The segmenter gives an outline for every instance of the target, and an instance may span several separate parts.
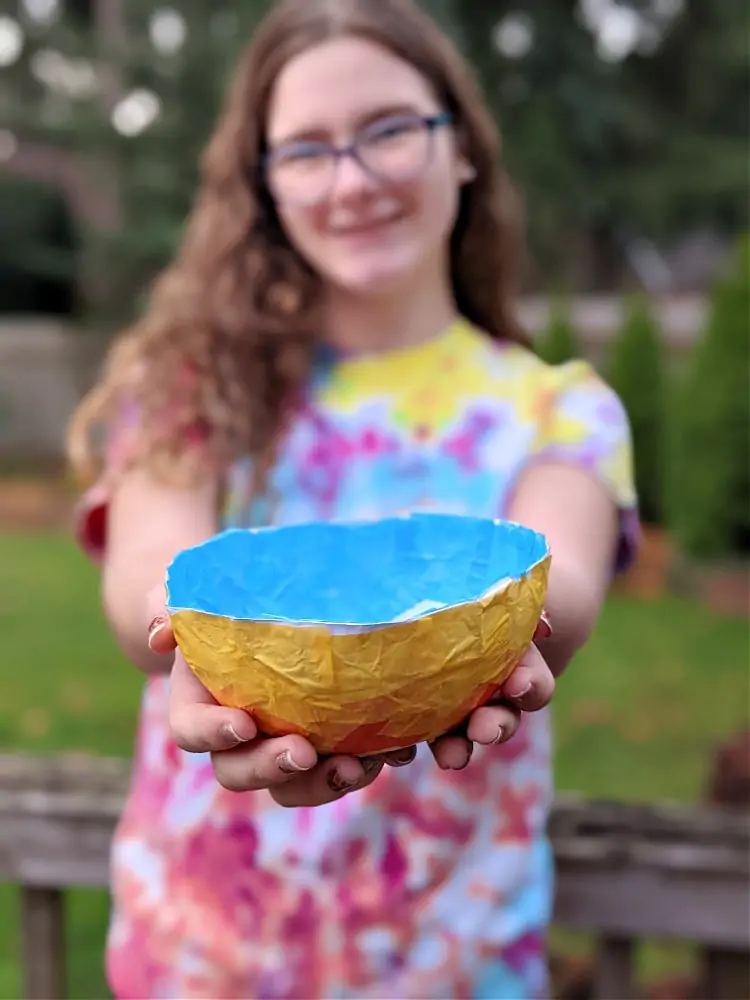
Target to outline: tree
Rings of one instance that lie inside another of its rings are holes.
[[[747,94],[750,87],[750,62],[747,57],[747,9],[744,0],[688,0],[663,36],[655,53],[634,53],[623,65],[623,87],[631,94],[632,114],[628,129],[631,150],[622,161],[622,172],[613,204],[624,223],[656,238],[666,238],[693,228],[711,227],[736,236],[747,227],[747,151],[748,133]]]
[[[646,237],[663,246],[691,229],[708,228],[734,237],[748,225],[746,190],[748,122],[746,97],[750,83],[744,0],[692,0],[680,5],[647,3],[584,4],[571,0],[540,0],[532,5],[493,0],[482,3],[453,0],[467,52],[481,78],[504,135],[504,155],[526,201],[533,257],[545,281],[560,278],[590,285],[605,282],[633,239]],[[599,39],[583,8],[598,9],[601,18],[629,16],[639,38],[634,48],[619,58],[602,54]],[[498,27],[513,21],[515,46],[504,45]]]
[[[580,351],[575,330],[571,321],[567,305],[561,300],[557,300],[552,303],[548,325],[537,345],[537,352],[540,358],[549,364],[558,365],[580,357]]]
[[[485,3],[458,3],[467,53],[479,76],[503,134],[503,156],[525,203],[533,260],[545,283],[550,280],[579,285],[580,272],[586,268],[577,234],[598,222],[602,212],[607,213],[600,194],[606,177],[616,169],[612,147],[618,143],[625,99],[620,84],[620,69],[599,59],[590,33],[575,15],[575,4],[553,0],[543,0],[533,6],[533,12],[523,16],[531,43],[524,54],[503,54],[498,45],[498,25],[509,19],[519,19],[519,5],[505,0],[489,0]],[[576,252],[570,253],[571,243],[577,243]]]
[[[663,244],[690,229],[705,227],[732,234],[746,225],[747,64],[743,0],[691,0],[683,5],[650,3],[583,4],[576,0],[542,0],[526,5],[504,0],[420,0],[470,58],[503,132],[503,156],[525,200],[536,286],[562,282],[570,288],[610,287],[622,274],[623,247],[644,236]],[[162,6],[151,0],[65,0],[61,21],[33,24],[32,5],[19,5],[26,42],[14,66],[0,68],[0,118],[20,139],[51,143],[109,164],[118,183],[122,225],[111,241],[88,255],[118,287],[107,297],[108,307],[127,306],[173,250],[194,192],[198,157],[213,124],[226,81],[240,49],[272,1],[177,0]],[[646,43],[622,58],[604,58],[584,7],[638,17]],[[149,124],[123,132],[112,125],[124,119],[123,104],[145,94],[157,100],[158,112]],[[185,25],[180,44],[159,43],[155,26],[176,17]],[[124,21],[122,38],[113,38],[91,26],[116,23],[118,9]]]
[[[665,380],[660,332],[652,316],[646,299],[639,297],[629,301],[624,321],[613,343],[608,380],[613,389],[617,392],[628,414],[633,438],[636,485],[642,517],[646,523],[657,524],[661,522],[663,497],[664,457],[663,439],[664,429]]]
[[[671,523],[678,543],[686,554],[697,558],[716,559],[750,551],[750,355],[750,240],[746,237],[739,248],[732,272],[718,282],[714,291],[708,327],[701,341],[696,345],[675,402],[669,499]]]
[[[117,325],[129,319],[152,280],[173,255],[195,194],[201,154],[216,120],[225,88],[239,54],[271,0],[245,0],[243,4],[211,3],[206,0],[179,0],[162,9],[149,0],[100,0],[95,6],[107,8],[108,34],[97,33],[96,25],[84,19],[85,9],[65,10],[62,19],[48,26],[29,25],[23,65],[15,68],[14,94],[23,98],[15,103],[12,125],[21,138],[75,151],[82,163],[100,163],[99,175],[108,175],[116,192],[119,223],[110,229],[86,229],[86,243],[100,277],[101,300],[96,322]],[[91,87],[77,89],[73,84],[86,68],[93,73]],[[56,108],[54,120],[46,111],[53,95]],[[46,82],[40,86],[40,53]],[[0,75],[0,108],[5,96]],[[48,65],[50,52],[56,53],[51,71]]]
[[[125,223],[110,245],[127,306],[134,289],[142,291],[173,256],[196,191],[202,152],[215,124],[237,58],[269,4],[269,0],[249,0],[239,5],[215,5],[207,0],[183,0],[173,8],[182,20],[184,35],[180,46],[159,46],[153,4],[145,0],[128,0],[127,55],[120,69],[120,87],[124,94],[140,91],[155,95],[160,109],[149,126],[134,134],[121,126],[113,129],[108,144],[119,180],[119,195]]]

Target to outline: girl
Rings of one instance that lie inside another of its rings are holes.
[[[82,405],[71,430],[73,459],[81,469],[92,461],[91,430],[106,420],[109,443],[97,485],[82,503],[78,537],[102,565],[104,608],[122,648],[147,675],[131,793],[113,845],[113,910],[107,970],[114,994],[120,998],[528,998],[546,995],[545,936],[553,890],[550,856],[544,833],[551,778],[547,704],[554,681],[596,622],[613,568],[631,552],[635,520],[628,427],[619,401],[584,362],[548,368],[530,351],[515,318],[514,293],[520,253],[517,210],[507,177],[497,165],[498,137],[467,68],[449,42],[409,0],[280,0],[252,40],[205,158],[202,184],[180,253],[157,283],[147,313],[115,349],[102,382]],[[362,762],[343,756],[321,761],[304,738],[263,739],[248,714],[216,706],[176,653],[163,605],[165,568],[175,553],[226,526],[385,515],[420,507],[516,519],[546,534],[553,552],[547,623],[495,703],[435,745]]]

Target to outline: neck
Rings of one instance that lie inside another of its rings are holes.
[[[448,283],[441,283],[437,288],[434,283],[423,283],[394,294],[372,298],[348,294],[334,288],[328,293],[325,312],[326,342],[337,351],[352,355],[385,352],[390,350],[409,347],[434,338],[453,324],[458,316]]]

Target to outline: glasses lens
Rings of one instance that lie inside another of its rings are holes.
[[[335,156],[329,147],[315,143],[301,143],[278,149],[272,155],[268,164],[268,181],[271,188],[280,200],[298,203],[311,203],[325,197],[332,183],[335,172]]]
[[[420,118],[400,117],[387,119],[376,123],[360,134],[357,144],[358,154],[364,166],[374,174],[385,179],[399,180],[414,176],[425,168],[429,159],[431,136],[429,126]]]
[[[356,156],[360,163],[373,177],[395,181],[409,179],[421,173],[427,166],[431,151],[432,131],[429,123],[418,116],[392,116],[377,121],[359,133],[355,142]],[[328,196],[335,181],[338,157],[329,144],[317,142],[295,142],[272,151],[267,164],[267,180],[276,198],[289,203],[310,204],[323,200]]]

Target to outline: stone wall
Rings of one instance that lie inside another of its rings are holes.
[[[96,376],[107,342],[93,334],[79,334],[72,328],[54,320],[30,317],[0,317],[0,468],[58,462],[62,456],[66,425],[77,401]],[[573,319],[579,331],[584,352],[596,365],[601,363],[620,319],[621,301],[615,297],[581,297],[572,303]],[[670,354],[676,357],[684,353],[703,327],[706,307],[704,299],[695,295],[660,301],[656,306]],[[550,305],[543,296],[524,300],[521,305],[521,320],[533,335],[545,328]]]

